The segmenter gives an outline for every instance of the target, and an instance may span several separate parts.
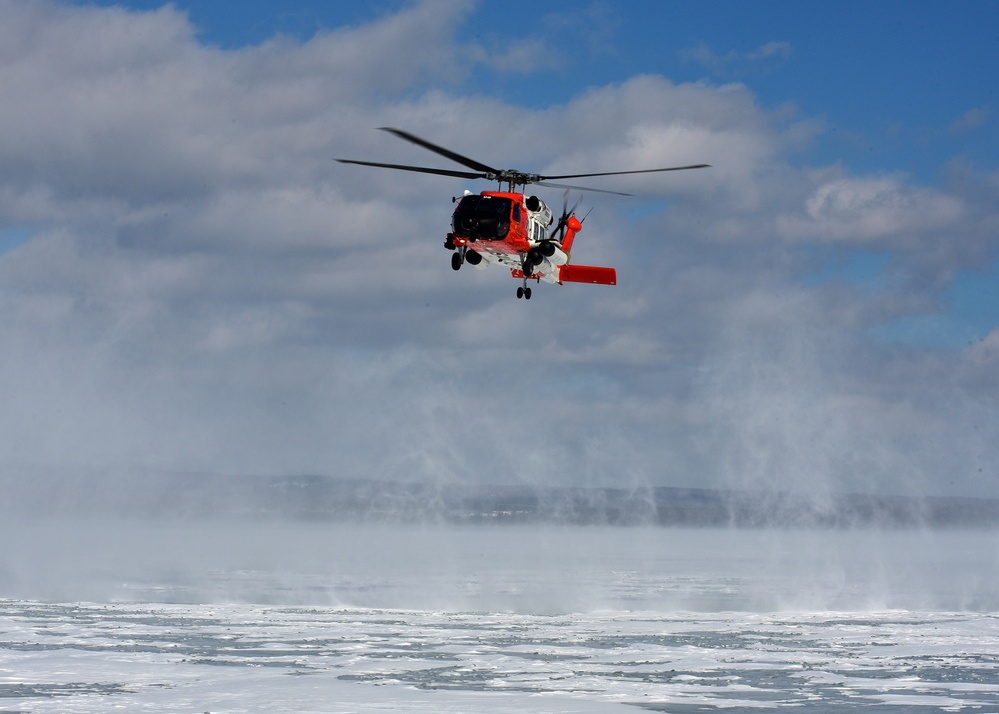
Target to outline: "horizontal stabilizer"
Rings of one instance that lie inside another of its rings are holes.
[[[613,268],[567,264],[560,266],[559,283],[570,282],[609,285],[616,285],[616,270]]]

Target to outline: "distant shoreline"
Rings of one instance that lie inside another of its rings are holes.
[[[29,516],[94,515],[153,518],[274,518],[329,522],[358,521],[466,523],[537,523],[626,526],[643,525],[669,526],[800,527],[841,528],[869,526],[888,527],[990,527],[999,525],[999,499],[868,494],[814,494],[672,487],[614,488],[539,487],[515,485],[463,485],[367,480],[315,475],[293,476],[232,476],[212,474],[147,473],[109,476],[62,476],[46,473],[19,480],[7,489],[0,513]],[[12,480],[10,472],[0,482]]]

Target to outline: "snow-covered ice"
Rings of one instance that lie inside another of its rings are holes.
[[[51,604],[7,600],[0,609],[0,704],[7,711],[56,712],[134,711],[219,712],[483,711],[610,711],[632,705],[669,712],[824,705],[823,711],[903,704],[945,710],[999,710],[999,616],[975,614],[890,612],[785,614],[601,612],[542,615],[228,605],[113,604]]]

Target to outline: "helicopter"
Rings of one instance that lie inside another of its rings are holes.
[[[608,285],[617,285],[616,269],[610,267],[590,266],[571,263],[571,249],[586,217],[579,218],[574,214],[579,203],[568,209],[568,190],[577,190],[628,196],[633,194],[555,182],[567,179],[675,171],[708,168],[706,164],[635,170],[559,175],[542,175],[513,170],[499,170],[397,128],[381,127],[380,129],[473,170],[467,171],[336,158],[339,163],[359,165],[469,179],[484,179],[499,183],[498,190],[476,194],[466,189],[462,197],[453,197],[452,202],[456,204],[444,245],[451,252],[451,268],[457,272],[465,263],[483,269],[494,263],[507,267],[513,278],[523,281],[516,293],[518,299],[531,299],[532,291],[529,281],[563,284],[567,282]],[[557,221],[548,205],[538,197],[517,190],[532,185],[566,189],[561,214]]]

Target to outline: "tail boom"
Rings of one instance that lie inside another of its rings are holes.
[[[567,263],[558,266],[558,284],[569,282],[608,285],[616,285],[616,272],[615,268],[592,266],[578,265]],[[561,242],[561,250],[568,254],[571,250],[572,246],[577,235],[582,229],[582,222],[574,215],[570,215],[565,221],[565,233]]]

